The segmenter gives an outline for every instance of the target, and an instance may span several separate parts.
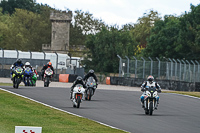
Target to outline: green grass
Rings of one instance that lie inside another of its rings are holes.
[[[162,93],[173,93],[186,95],[198,97],[200,98],[200,92],[192,92],[178,91],[162,91]]]
[[[0,86],[13,86],[13,84],[9,83],[0,83]]]
[[[111,128],[85,118],[81,118],[76,116],[71,115],[67,113],[53,109],[32,101],[1,90],[0,91],[0,132],[3,133],[14,133],[15,127],[16,126],[31,126],[42,127],[42,133],[89,133],[121,133],[125,131],[123,131]],[[6,85],[0,83],[0,86]]]
[[[13,84],[11,83],[0,83],[0,86],[13,86]],[[21,86],[25,86],[23,85],[18,85]]]

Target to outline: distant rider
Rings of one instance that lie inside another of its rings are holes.
[[[41,71],[42,81],[43,79],[45,70],[48,68],[52,68],[51,69],[53,72],[54,75],[54,69],[51,62],[48,62],[46,65],[45,64],[41,70]],[[52,76],[53,76],[53,75],[52,74]]]
[[[32,72],[33,70],[33,69],[30,63],[31,62],[26,62],[24,66],[24,69],[28,68],[27,67],[31,69]]]
[[[158,92],[161,92],[161,88],[159,84],[156,82],[154,82],[154,77],[150,75],[147,79],[148,80],[144,82],[141,87],[141,90],[143,93],[140,98],[141,98],[142,107],[144,108],[144,98],[146,95],[146,91],[145,93],[146,89],[146,86],[152,87],[150,86],[156,87]],[[157,94],[156,98],[157,102],[156,106],[157,105],[155,108],[156,110],[159,103],[159,97]]]
[[[24,66],[24,70],[26,70],[26,68],[30,68],[30,69],[32,72],[30,76],[31,80],[31,85],[32,83],[32,79],[33,73],[33,69],[30,63],[31,62],[26,62]],[[26,86],[27,84],[25,82],[25,77],[24,75],[23,80],[25,84]]]
[[[90,71],[84,76],[83,80],[86,81],[88,81],[86,80],[90,77],[93,77],[95,79],[96,83],[97,86],[98,84],[98,80],[95,74],[94,75],[94,70],[90,69],[92,70],[88,70]]]
[[[83,86],[83,88],[87,88],[87,87],[84,82],[82,77],[80,76],[78,76],[71,87],[70,95],[70,99],[72,99],[72,95],[74,87],[78,84],[84,85]]]
[[[14,61],[14,63],[11,67],[11,80],[13,80],[13,76],[12,78],[13,72],[13,68],[20,67],[23,69],[24,65],[25,64],[23,64],[21,59],[17,59],[15,63]]]

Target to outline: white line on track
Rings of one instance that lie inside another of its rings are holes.
[[[82,116],[66,111],[52,106],[38,101],[25,96],[18,94],[8,90],[1,88],[0,89],[1,90],[2,90],[15,95],[25,98],[38,103],[51,108],[64,112],[78,117],[87,118]],[[127,132],[128,132],[128,131],[120,129],[116,127],[103,123],[95,120],[89,119],[90,120],[94,121],[102,125],[112,128],[120,130]]]
[[[173,94],[183,96],[192,98],[197,99],[199,99],[200,101],[200,98],[193,96],[186,95],[174,93],[164,93],[167,94]]]

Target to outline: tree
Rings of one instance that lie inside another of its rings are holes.
[[[4,8],[3,9],[3,13],[7,13],[11,15],[12,14],[15,12],[15,8],[25,9],[30,11],[35,12],[34,7],[36,3],[32,0],[3,0],[2,2],[1,0],[0,7]]]
[[[146,38],[147,39],[150,35],[150,30],[153,28],[154,24],[156,21],[161,19],[158,14],[159,13],[152,10],[150,10],[150,11],[147,15],[145,12],[144,16],[138,19],[137,24],[134,25],[134,29],[132,31],[133,36],[135,37],[137,42],[138,42],[139,46],[145,48],[147,44]]]
[[[92,68],[97,71],[100,72],[117,72],[119,64],[119,60],[117,56],[118,53],[121,56],[132,56],[134,53],[136,45],[135,41],[131,38],[131,36],[130,31],[126,30],[119,30],[115,27],[103,27],[102,30],[94,35],[95,34],[89,34],[86,41],[86,46],[89,50],[90,48],[90,53],[88,53],[88,56],[89,60],[85,61],[86,65],[86,69],[90,69]]]
[[[41,16],[41,15],[25,10],[20,9],[16,9],[16,12],[11,16],[10,21],[8,25],[9,29],[9,31],[7,35],[9,37],[5,42],[5,48],[8,49],[17,49],[24,50],[41,51],[42,47],[42,44],[47,43],[48,41],[49,35],[45,32],[48,27],[48,23],[45,22]]]
[[[81,28],[84,35],[92,33],[94,34],[100,31],[103,26],[105,26],[104,22],[101,20],[93,18],[92,14],[91,14],[88,12],[84,13],[84,12],[80,10],[76,10],[75,12],[74,19],[74,26],[78,27],[82,27]]]
[[[188,59],[195,59],[199,60],[200,58],[200,54],[199,56],[200,50],[200,19],[199,21],[200,15],[200,5],[197,6],[191,5],[191,12],[187,13],[184,14],[180,19],[180,30],[179,34],[178,39],[176,50],[180,53],[180,57]]]
[[[9,39],[8,35],[9,27],[8,29],[8,24],[10,20],[10,16],[8,15],[3,15],[1,12],[2,12],[2,8],[0,8],[0,44],[0,48],[5,48],[5,43],[7,39],[8,37]]]
[[[163,58],[161,57],[172,58],[177,58],[179,57],[179,53],[176,51],[177,41],[178,36],[180,27],[179,24],[180,23],[179,18],[171,15],[164,17],[164,20],[158,20],[156,21],[154,26],[151,30],[151,32],[150,36],[147,40],[147,44],[146,48],[142,50],[142,55],[145,57],[149,57],[147,56],[154,57],[158,57]]]

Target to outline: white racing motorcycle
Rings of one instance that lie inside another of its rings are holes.
[[[52,71],[51,68],[47,68],[44,73],[44,87],[49,87],[49,83],[50,84],[53,73],[53,69]]]
[[[155,106],[157,106],[156,97],[158,96],[157,92],[158,93],[155,87],[151,86],[153,87],[150,87],[146,88],[146,96],[144,98],[144,106],[145,114],[147,114],[152,115],[154,110],[155,110]]]
[[[77,84],[74,88],[72,94],[73,92],[72,97],[73,107],[75,107],[79,108],[80,107],[80,103],[83,101],[85,90],[81,84]]]

